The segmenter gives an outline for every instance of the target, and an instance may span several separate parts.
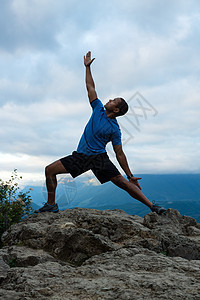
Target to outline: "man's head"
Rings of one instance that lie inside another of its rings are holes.
[[[109,100],[105,105],[106,110],[109,115],[111,114],[114,118],[115,117],[121,116],[127,113],[128,109],[128,105],[126,101],[122,98],[118,97],[120,98],[114,98],[113,100]]]

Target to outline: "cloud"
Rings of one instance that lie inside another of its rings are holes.
[[[105,57],[104,62],[108,68],[108,72],[103,72],[103,66],[101,69],[103,76],[107,76],[110,80],[106,80],[108,89],[109,85],[116,88],[123,86],[130,89],[130,86],[153,85],[163,84],[163,83],[187,76],[191,72],[196,75],[199,70],[197,44],[196,38],[192,41],[191,41],[193,34],[192,18],[177,17],[176,22],[174,25],[175,30],[171,32],[168,36],[158,35],[149,32],[145,32],[143,28],[136,28],[132,24],[132,30],[129,30],[130,24],[124,20],[117,24],[112,22],[109,29],[106,25],[101,26],[101,31],[103,27],[103,43],[106,44],[112,45],[112,50],[106,48],[103,57]],[[188,40],[190,40],[190,46],[186,45]],[[198,23],[200,22],[200,16],[197,17]],[[105,55],[108,49],[109,55]],[[114,32],[111,37],[109,33]],[[100,36],[97,31],[96,36]],[[127,35],[123,35],[125,31]],[[113,41],[111,40],[114,35]],[[111,39],[110,43],[107,42]]]
[[[7,104],[0,108],[1,122],[4,126],[0,132],[2,144],[1,145],[1,151],[7,151],[10,153],[26,153],[29,155],[50,155],[64,152],[64,146],[69,148],[76,145],[77,136],[79,137],[82,131],[79,127],[77,122],[72,121],[75,119],[79,119],[79,123],[80,125],[83,113],[88,113],[88,104],[80,102],[75,105],[74,103],[66,103],[50,101],[45,101],[47,102],[35,103],[28,105]]]

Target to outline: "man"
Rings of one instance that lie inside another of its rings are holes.
[[[46,185],[48,193],[48,202],[41,208],[34,212],[59,212],[58,206],[55,202],[55,194],[57,183],[56,174],[70,173],[73,178],[91,169],[96,177],[102,184],[109,181],[128,192],[132,197],[140,201],[150,208],[154,212],[158,214],[162,214],[166,212],[164,208],[157,205],[153,205],[147,197],[142,192],[138,180],[142,179],[135,176],[131,172],[125,155],[122,148],[121,135],[120,129],[116,117],[123,115],[128,111],[128,106],[125,100],[121,98],[116,98],[107,102],[105,107],[98,98],[96,93],[95,86],[92,76],[90,66],[95,59],[91,59],[91,52],[89,51],[84,58],[84,64],[86,68],[86,85],[89,101],[92,108],[93,112],[80,140],[77,150],[72,153],[72,155],[62,158],[47,166],[45,170],[46,180]],[[117,160],[127,176],[128,181],[123,177],[113,163],[110,161],[105,149],[106,145],[111,140]]]

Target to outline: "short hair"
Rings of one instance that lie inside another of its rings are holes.
[[[115,116],[121,116],[127,113],[129,107],[128,106],[127,102],[122,98],[120,98],[121,100],[116,107],[119,108],[119,112],[115,114],[117,115]]]

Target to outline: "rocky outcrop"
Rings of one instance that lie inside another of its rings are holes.
[[[5,299],[53,299],[58,300],[65,299],[69,300],[78,299],[112,299],[198,299],[200,295],[200,224],[196,223],[195,219],[185,216],[181,216],[178,211],[169,209],[164,217],[151,212],[143,218],[129,215],[119,210],[112,210],[100,211],[92,209],[77,209],[67,210],[54,214],[47,213],[32,215],[20,223],[13,226],[2,236],[4,246],[0,251],[0,298]]]

